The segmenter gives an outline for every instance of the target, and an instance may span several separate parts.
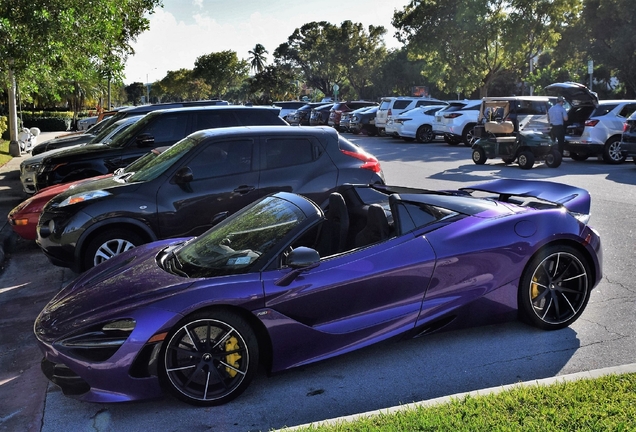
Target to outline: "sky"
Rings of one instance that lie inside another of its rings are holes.
[[[229,50],[235,51],[240,59],[249,60],[249,52],[259,42],[269,53],[266,58],[268,64],[272,63],[274,50],[287,40],[296,28],[313,21],[326,21],[337,26],[346,20],[365,25],[384,26],[387,30],[384,40],[387,48],[396,48],[401,45],[394,37],[395,29],[391,24],[394,11],[403,9],[411,0],[322,0],[316,1],[292,0],[163,0],[164,7],[156,9],[154,13],[149,15],[150,29],[141,34],[132,45],[136,53],[127,59],[124,83],[141,82],[152,82],[162,79],[168,72],[184,68],[193,69],[196,58],[202,55]]]

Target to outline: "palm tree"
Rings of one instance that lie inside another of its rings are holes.
[[[262,44],[256,44],[254,48],[247,52],[251,55],[250,59],[250,63],[251,69],[255,70],[258,73],[262,72],[264,69],[266,61],[266,56],[264,55],[269,53]]]

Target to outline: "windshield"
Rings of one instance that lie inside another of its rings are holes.
[[[113,140],[117,136],[120,134],[130,126],[136,122],[134,121],[126,120],[122,120],[111,124],[100,131],[89,142],[89,144],[105,143],[106,144]]]
[[[279,243],[289,233],[306,219],[304,213],[294,204],[278,197],[270,196],[247,207],[183,246],[174,253],[184,272],[190,277],[208,277],[249,272],[258,258]]]
[[[125,146],[131,139],[137,135],[140,130],[143,130],[148,123],[154,119],[153,113],[150,113],[135,123],[133,127],[127,128],[125,132],[120,134],[108,144],[111,147],[115,147],[120,148]]]
[[[142,182],[152,180],[156,178],[162,174],[205,138],[193,136],[187,137],[173,145],[152,160],[148,162],[126,179],[127,182]]]

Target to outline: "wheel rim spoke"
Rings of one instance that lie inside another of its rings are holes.
[[[559,324],[567,321],[578,314],[587,297],[587,291],[588,275],[583,265],[576,256],[566,252],[557,252],[545,258],[536,268],[530,281],[529,292],[531,304],[537,317],[547,324]]]

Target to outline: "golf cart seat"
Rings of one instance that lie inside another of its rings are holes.
[[[510,121],[504,121],[500,122],[494,121],[488,121],[484,124],[486,133],[491,133],[496,135],[499,134],[510,134],[514,132],[514,124]]]

